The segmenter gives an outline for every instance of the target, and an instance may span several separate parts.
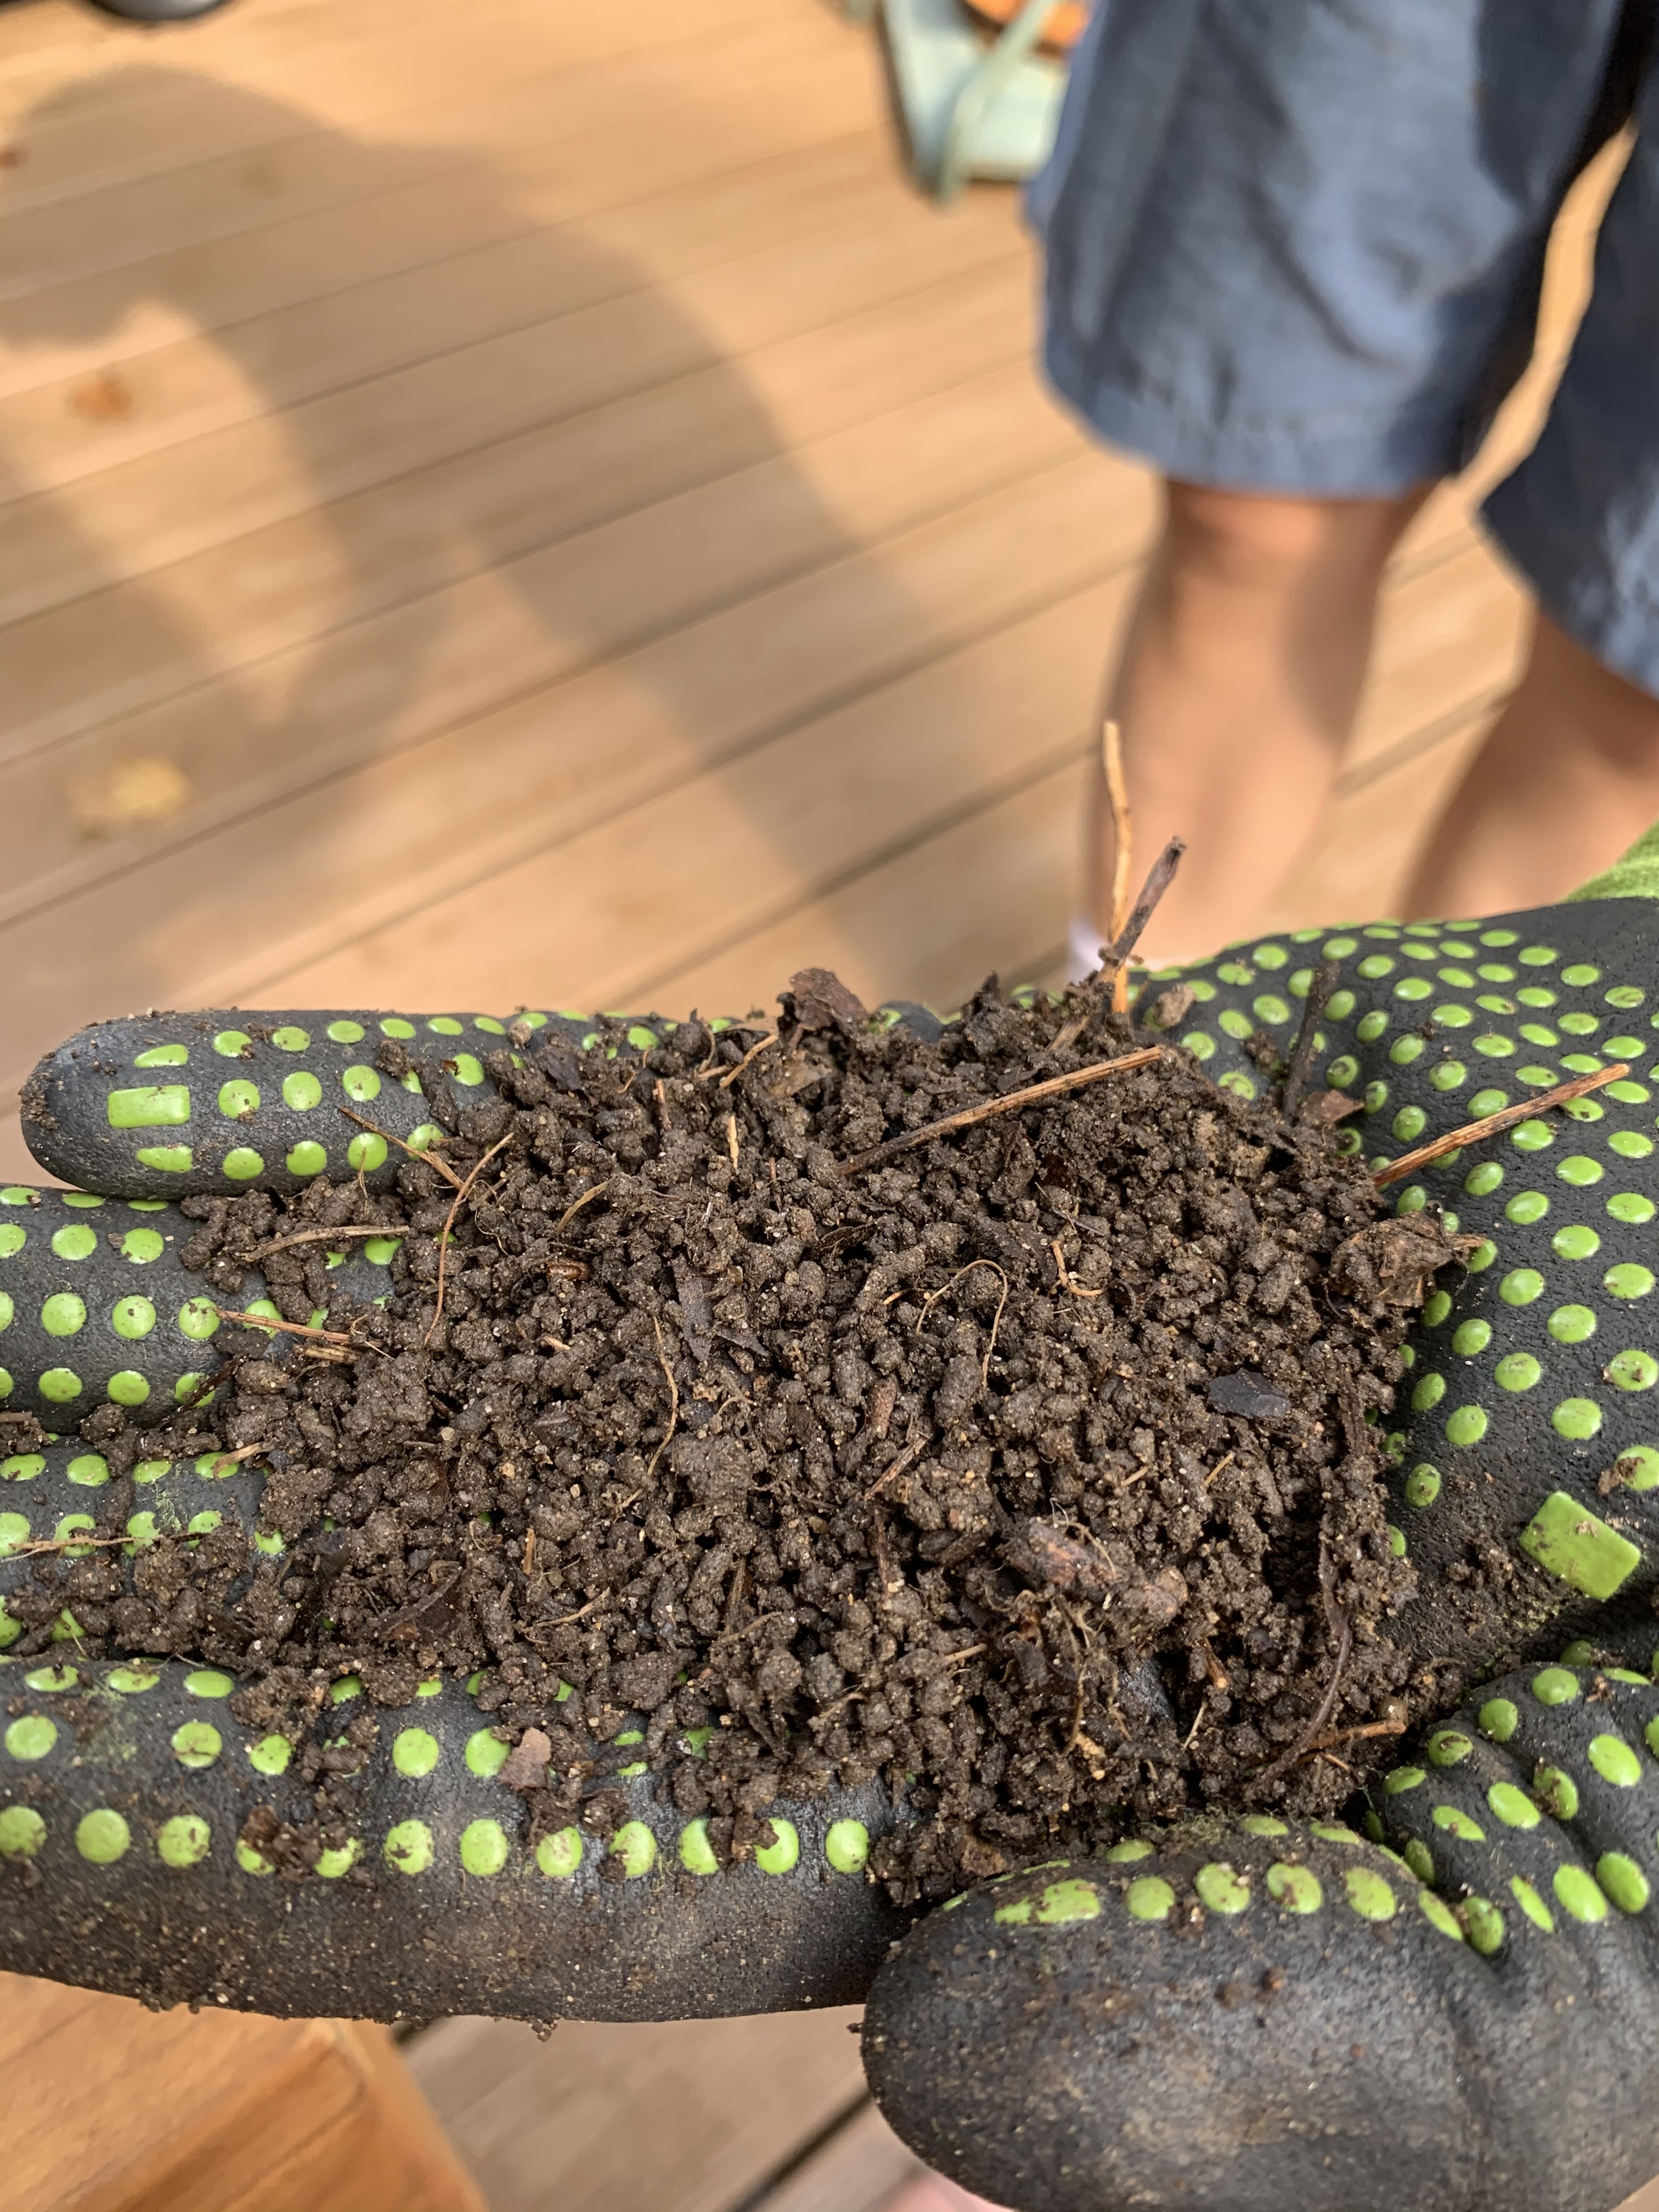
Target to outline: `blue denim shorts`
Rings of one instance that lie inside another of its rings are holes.
[[[1055,387],[1099,434],[1188,482],[1317,495],[1392,495],[1469,462],[1532,350],[1546,245],[1566,188],[1601,143],[1633,118],[1637,142],[1600,233],[1592,300],[1538,445],[1486,501],[1485,522],[1554,621],[1609,667],[1659,695],[1659,68],[1653,58],[1653,0],[1098,0],[1074,64],[1054,157],[1030,189],[1030,211],[1046,252],[1045,367]]]

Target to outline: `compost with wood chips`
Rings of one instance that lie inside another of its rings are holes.
[[[1096,996],[1010,1004],[992,978],[935,1042],[872,1018],[830,975],[797,976],[775,1027],[684,1023],[641,1054],[614,1023],[587,1051],[520,1027],[487,1065],[501,1095],[471,1103],[443,1064],[382,1044],[381,1069],[421,1079],[450,1172],[411,1156],[392,1194],[320,1181],[287,1203],[261,1193],[185,1202],[199,1227],[183,1255],[229,1312],[252,1264],[299,1335],[222,1327],[216,1396],[157,1432],[106,1407],[82,1425],[122,1479],[137,1458],[237,1451],[266,1474],[259,1526],[285,1547],[266,1557],[237,1528],[158,1541],[126,1573],[118,1552],[40,1560],[11,1605],[41,1649],[67,1602],[92,1650],[200,1656],[243,1673],[242,1716],[289,1732],[319,1793],[316,1836],[289,1838],[298,1866],[340,1821],[379,1717],[439,1670],[467,1675],[517,1756],[507,1770],[537,1833],[574,1818],[605,1835],[628,1816],[620,1771],[643,1761],[729,1861],[766,1842],[774,1801],[880,1779],[905,1815],[873,1863],[911,1899],[1153,1820],[1222,1805],[1329,1813],[1406,1720],[1409,1668],[1387,1631],[1413,1578],[1391,1546],[1380,1474],[1405,1317],[1455,1249],[1431,1215],[1395,1222],[1320,1108],[1297,1114],[1216,1087],[1182,1048],[905,1150],[892,1140],[941,1117],[1159,1041]],[[340,1295],[319,1227],[400,1235],[387,1303],[362,1307]],[[331,1681],[353,1671],[370,1694],[328,1749],[315,1723]],[[118,1479],[100,1518],[123,1527],[131,1484]]]

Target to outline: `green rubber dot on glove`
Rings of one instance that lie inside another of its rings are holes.
[[[110,1865],[118,1861],[131,1846],[131,1828],[123,1815],[111,1808],[104,1808],[88,1812],[78,1823],[75,1833],[76,1849],[82,1857],[94,1865]]]
[[[163,1824],[156,1837],[156,1853],[164,1864],[179,1871],[193,1868],[208,1856],[212,1844],[210,1824],[198,1814],[186,1814],[172,1817]]]
[[[1479,1443],[1485,1437],[1489,1424],[1489,1416],[1483,1407],[1470,1405],[1457,1408],[1445,1422],[1444,1433],[1448,1441],[1455,1446],[1466,1449]]]
[[[1553,1707],[1574,1702],[1579,1695],[1580,1686],[1576,1675],[1563,1668],[1547,1668],[1534,1677],[1531,1685],[1532,1694],[1540,1703]]]
[[[1131,1882],[1125,1892],[1125,1906],[1132,1918],[1144,1922],[1165,1921],[1176,1906],[1176,1893],[1170,1883],[1159,1876],[1142,1876]]]
[[[1451,1910],[1431,1889],[1423,1887],[1417,1891],[1417,1902],[1425,1918],[1442,1934],[1459,1942],[1465,1941],[1463,1930]]]
[[[1343,1879],[1348,1902],[1354,1911],[1366,1920],[1378,1923],[1393,1918],[1398,1909],[1398,1899],[1383,1878],[1368,1868],[1357,1867],[1346,1869]]]
[[[27,1715],[12,1721],[5,1729],[3,1739],[4,1747],[9,1757],[21,1761],[34,1761],[47,1756],[58,1741],[58,1732],[56,1723],[44,1715]]]
[[[620,1862],[625,1879],[638,1879],[648,1873],[655,1862],[657,1852],[656,1839],[651,1829],[642,1821],[626,1822],[613,1833],[609,1846],[610,1853]]]
[[[1485,1832],[1472,1817],[1456,1807],[1443,1804],[1435,1807],[1431,1816],[1434,1826],[1458,1840],[1485,1842]]]
[[[1640,1392],[1651,1389],[1659,1379],[1659,1361],[1644,1351],[1632,1349],[1617,1354],[1608,1361],[1605,1372],[1606,1378],[1617,1388],[1626,1392]]]
[[[1579,1867],[1569,1865],[1556,1869],[1551,1885],[1557,1900],[1572,1917],[1583,1923],[1594,1924],[1606,1919],[1608,1909],[1607,1899],[1591,1875]]]
[[[842,1819],[831,1823],[825,1834],[824,1850],[826,1860],[836,1871],[848,1874],[861,1874],[867,1863],[871,1846],[868,1831],[863,1823],[852,1819]]]
[[[1427,1747],[1430,1760],[1436,1767],[1445,1768],[1461,1764],[1469,1757],[1474,1749],[1473,1741],[1459,1730],[1448,1729],[1437,1731],[1429,1738]]]
[[[459,1853],[463,1870],[474,1877],[489,1878],[498,1875],[507,1865],[510,1853],[509,1841],[501,1824],[490,1818],[478,1818],[469,1823],[463,1830],[459,1841]]]
[[[272,1734],[263,1738],[247,1749],[248,1761],[257,1772],[272,1778],[283,1774],[290,1765],[292,1747],[284,1737]]]
[[[495,1736],[489,1728],[475,1731],[469,1738],[464,1751],[465,1762],[470,1771],[482,1778],[491,1778],[498,1773],[510,1754],[510,1747]]]
[[[438,1765],[441,1755],[438,1740],[428,1730],[416,1726],[400,1730],[392,1743],[392,1763],[396,1771],[408,1778],[419,1778],[430,1774]],[[504,1762],[506,1746],[497,1747],[502,1751]]]
[[[1471,1894],[1464,1899],[1462,1909],[1470,1945],[1483,1956],[1492,1956],[1503,1947],[1505,1933],[1503,1914],[1488,1899]]]
[[[1620,1852],[1607,1852],[1598,1859],[1595,1873],[1600,1887],[1620,1910],[1630,1915],[1642,1911],[1650,1900],[1652,1891],[1647,1877],[1633,1859]]]
[[[1656,1279],[1651,1270],[1638,1263],[1622,1263],[1609,1268],[1603,1279],[1604,1285],[1611,1295],[1622,1299],[1632,1300],[1645,1297],[1652,1291]]]
[[[119,1299],[112,1310],[111,1324],[116,1334],[126,1340],[136,1341],[147,1337],[155,1328],[157,1317],[155,1307],[150,1300],[141,1296],[132,1295]]]
[[[13,1804],[0,1810],[0,1860],[31,1858],[39,1855],[46,1839],[47,1830],[44,1818],[32,1807]]]
[[[1550,1316],[1547,1325],[1551,1336],[1558,1342],[1570,1345],[1585,1342],[1596,1332],[1597,1318],[1593,1310],[1581,1304],[1570,1304],[1556,1310]]]
[[[690,1820],[681,1832],[678,1847],[680,1862],[689,1873],[702,1878],[720,1872],[720,1863],[710,1838],[707,1819],[700,1817]]]
[[[1301,1916],[1318,1911],[1323,1904],[1323,1888],[1316,1875],[1308,1867],[1280,1862],[1270,1866],[1266,1875],[1266,1885],[1269,1896],[1283,1909]]]
[[[1535,1387],[1542,1376],[1543,1370],[1539,1361],[1530,1353],[1516,1353],[1506,1356],[1497,1363],[1494,1371],[1494,1379],[1500,1389],[1510,1393],[1521,1393]]]
[[[44,1302],[40,1310],[40,1325],[46,1334],[57,1338],[64,1338],[78,1334],[86,1322],[87,1312],[85,1303],[76,1293],[65,1292],[52,1295]]]
[[[1593,1769],[1606,1781],[1617,1788],[1634,1788],[1642,1779],[1642,1767],[1638,1754],[1626,1741],[1612,1733],[1602,1733],[1591,1739],[1587,1753]]]
[[[1521,1789],[1511,1784],[1499,1783],[1492,1785],[1487,1791],[1487,1802],[1493,1814],[1506,1826],[1523,1830],[1530,1829],[1539,1825],[1541,1816],[1537,1808]]]
[[[1554,1934],[1556,1924],[1554,1916],[1534,1886],[1522,1876],[1513,1876],[1510,1882],[1510,1893],[1528,1920],[1546,1934]]]
[[[580,1830],[572,1826],[540,1838],[535,1848],[534,1856],[538,1870],[550,1879],[567,1880],[574,1876],[580,1868],[583,1854],[583,1840]]]
[[[771,1822],[775,1839],[771,1844],[756,1848],[755,1863],[766,1873],[775,1875],[787,1874],[797,1865],[800,1854],[799,1833],[793,1823],[778,1816],[771,1816]]]
[[[424,1822],[408,1819],[394,1825],[386,1833],[383,1852],[389,1864],[398,1871],[411,1876],[425,1873],[434,1863],[434,1849],[431,1830]]]
[[[204,1722],[189,1722],[181,1725],[171,1736],[172,1749],[180,1764],[189,1769],[203,1769],[211,1766],[219,1757],[223,1744],[220,1733],[211,1723]]]

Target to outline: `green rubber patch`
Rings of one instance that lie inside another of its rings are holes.
[[[142,1086],[110,1091],[106,1100],[106,1116],[110,1127],[120,1129],[183,1125],[190,1121],[191,1110],[191,1093],[187,1085],[168,1085]]]
[[[1563,1491],[1557,1491],[1546,1499],[1520,1538],[1521,1548],[1540,1567],[1586,1596],[1603,1602],[1613,1596],[1642,1562],[1638,1547]]]

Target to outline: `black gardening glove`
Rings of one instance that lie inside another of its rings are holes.
[[[1633,2112],[1652,2106],[1640,2002],[1639,1900],[1655,1856],[1623,1812],[1646,1797],[1577,1757],[1575,1718],[1647,1694],[1588,1673],[1571,1706],[1504,1685],[1476,1700],[1516,1706],[1510,1753],[1477,1747],[1422,1786],[1379,1798],[1384,1836],[1413,1842],[1415,1872],[1366,1842],[1220,1827],[995,1885],[924,1921],[878,1978],[867,2027],[877,2092],[908,2139],[963,2183],[1019,2206],[1251,2203],[1475,2204],[1523,2172],[1551,2206],[1611,2205],[1659,2160]],[[265,2009],[436,2010],[656,2017],[855,1998],[903,1921],[859,1872],[885,1797],[771,1809],[776,1844],[736,1872],[709,1875],[696,1831],[653,1791],[664,1740],[641,1728],[636,1816],[604,1848],[573,1829],[526,1841],[477,1690],[449,1684],[355,1744],[349,1682],[315,1730],[352,1804],[351,1832],[305,1881],[282,1880],[286,1826],[305,1794],[223,1669],[79,1664],[75,1604],[107,1607],[143,1560],[118,1542],[64,1569],[63,1618],[46,1611],[34,1559],[13,1558],[18,1641],[61,1640],[15,1666],[1,1846],[25,1875],[7,1920],[7,1964],[163,1998],[211,1995]],[[1147,1005],[1228,1081],[1259,1083],[1321,957],[1340,963],[1314,1067],[1365,1099],[1364,1150],[1389,1155],[1573,1068],[1615,1050],[1633,1075],[1564,1117],[1526,1124],[1403,1186],[1404,1206],[1446,1201],[1486,1242],[1413,1333],[1416,1409],[1401,1430],[1396,1522],[1424,1590],[1407,1620],[1430,1695],[1508,1656],[1554,1656],[1569,1637],[1623,1650],[1621,1615],[1650,1612],[1646,1498],[1659,1458],[1645,1427],[1652,1120],[1640,1057],[1659,986],[1652,907],[1613,899],[1448,931],[1317,933],[1192,971],[1187,1013],[1155,978]],[[344,1093],[383,1132],[419,1143],[423,1100],[389,1083],[370,1096],[372,1026],[401,1036],[398,1018],[293,1014],[256,1036],[229,1015],[110,1024],[74,1040],[32,1088],[27,1129],[42,1163],[124,1203],[15,1202],[9,1405],[62,1425],[104,1401],[156,1402],[214,1364],[183,1314],[202,1287],[173,1256],[191,1225],[153,1206],[167,1191],[299,1186],[319,1171],[389,1177],[385,1137],[317,1129],[315,1103]],[[139,1547],[145,1514],[258,1513],[254,1477],[174,1468],[106,1504],[86,1437],[10,1465],[13,1541],[53,1537],[66,1508]],[[1522,1892],[1455,1832],[1502,1771],[1537,1802],[1502,1798]],[[458,1082],[484,1103],[499,1023],[469,1035],[441,1016]],[[1565,1787],[1534,1778],[1540,1756],[1572,1782],[1588,1863],[1576,1861]],[[1638,1768],[1644,1730],[1620,1719]]]

